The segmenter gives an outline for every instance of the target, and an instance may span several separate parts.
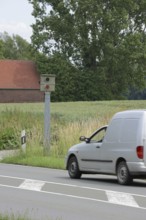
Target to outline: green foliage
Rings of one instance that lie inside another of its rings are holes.
[[[145,31],[146,25],[146,4],[144,0],[139,1],[131,0],[114,0],[110,1],[100,0],[72,0],[67,1],[61,0],[57,1],[47,0],[42,1],[32,0],[28,0],[33,6],[33,15],[36,21],[33,27],[32,43],[35,48],[44,54],[44,60],[48,59],[48,63],[44,62],[46,67],[43,66],[44,61],[42,59],[42,71],[51,67],[49,70],[57,75],[57,82],[56,91],[60,92],[53,96],[53,100],[88,100],[119,99],[123,98],[130,86],[135,87],[144,88],[145,86],[146,51],[146,35]]]
[[[20,146],[17,135],[16,134],[14,129],[12,128],[7,128],[3,129],[1,126],[0,133],[0,150],[14,149],[19,147]]]
[[[37,136],[37,141],[36,146],[42,142],[42,134],[41,136],[37,135],[39,134],[42,128],[41,126],[43,121],[42,119],[42,122],[40,121],[43,117],[43,115],[40,115],[38,112],[36,117],[36,115],[33,111],[33,113],[25,112],[20,112],[19,110],[15,109],[12,110],[7,108],[5,110],[0,113],[0,149],[14,149],[20,147],[21,143],[20,137],[21,135],[21,131],[25,129],[27,134],[27,139],[29,139],[30,145],[33,138],[34,141],[36,136]],[[33,137],[32,138],[32,133],[33,133]]]
[[[76,86],[77,81],[78,73],[77,69],[61,55],[57,53],[53,55],[55,56],[50,56],[49,58],[42,54],[37,54],[36,60],[38,71],[42,74],[47,74],[45,73],[54,74],[56,77],[55,93],[54,91],[51,95],[52,102],[53,101],[63,101],[78,100],[78,95]]]
[[[3,59],[3,50],[4,44],[2,40],[0,38],[0,59]]]
[[[31,46],[28,42],[18,35],[13,35],[12,37],[8,35],[9,34],[5,32],[0,35],[0,59],[5,59],[22,60],[33,60],[33,53],[31,47]]]

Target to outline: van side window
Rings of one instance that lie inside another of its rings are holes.
[[[93,136],[91,138],[90,142],[102,142],[106,132],[106,128],[103,128]]]

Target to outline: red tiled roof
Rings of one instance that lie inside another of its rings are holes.
[[[36,68],[35,64],[31,61],[10,60],[9,60],[0,60],[0,89],[40,89],[39,80],[40,82],[40,77],[36,69]]]

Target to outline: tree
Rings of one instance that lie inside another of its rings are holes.
[[[28,42],[18,35],[13,35],[12,37],[7,34],[9,33],[4,32],[0,37],[0,57],[3,59],[12,59],[19,60],[23,59],[24,60],[28,60],[33,58],[33,54],[32,51],[31,46]]]
[[[3,42],[0,38],[0,59],[3,59]]]
[[[144,87],[145,83],[146,53],[146,1],[144,0],[61,0],[43,0],[39,1],[35,0],[28,0],[33,6],[33,16],[35,17],[36,23],[32,25],[33,29],[32,43],[35,48],[45,54],[48,58],[54,54],[59,53],[69,63],[74,66],[78,75],[75,79],[79,80],[73,86],[78,85],[78,88],[80,99],[85,100],[108,99],[119,99],[123,96],[130,86]]]
[[[37,63],[38,72],[42,74],[46,74],[46,73],[50,74],[54,74],[56,75],[55,92],[52,93],[51,96],[52,101],[68,101],[73,100],[71,101],[76,101],[78,100],[77,97],[78,92],[76,87],[75,84],[77,81],[76,76],[77,78],[77,70],[71,63],[67,61],[64,57],[57,53],[52,56],[48,57],[41,53],[36,53],[36,55],[35,59]]]

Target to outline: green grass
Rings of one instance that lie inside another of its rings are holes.
[[[26,129],[27,141],[26,154],[20,151],[20,154],[14,157],[9,157],[0,162],[19,164],[35,166],[57,168],[64,169],[64,159],[67,152],[70,146],[74,144],[79,142],[79,136],[83,135],[88,136],[95,130],[99,127],[103,125],[108,124],[111,118],[116,112],[125,110],[130,109],[144,109],[146,105],[144,100],[142,101],[132,101],[127,100],[123,101],[106,101],[84,102],[73,102],[51,103],[51,139],[49,156],[44,154],[43,141],[44,119],[44,103],[2,104],[0,104],[0,132],[1,138],[0,145],[0,149],[5,149],[20,148],[20,135],[22,130]]]
[[[37,155],[37,156],[25,154],[24,153],[20,153],[19,155],[11,157],[7,157],[1,161],[4,163],[18,164],[25,165],[40,167],[45,167],[59,169],[63,169],[65,168],[64,163],[64,158],[48,156],[43,156]]]
[[[30,216],[29,218],[27,213],[26,211],[26,214],[19,214],[15,215],[11,213],[12,214],[0,214],[0,220],[31,220]],[[54,219],[48,217],[47,220],[62,220],[62,218],[58,218]]]
[[[28,217],[28,213],[27,212],[23,214],[16,213],[18,214],[16,215],[11,212],[12,213],[8,213],[0,214],[0,220],[30,220],[32,219]]]

